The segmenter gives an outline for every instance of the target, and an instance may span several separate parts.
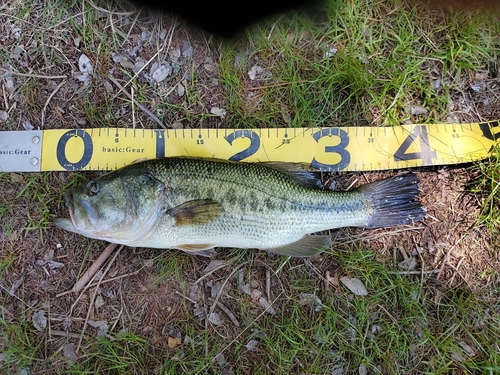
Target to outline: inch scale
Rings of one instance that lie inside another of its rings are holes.
[[[370,171],[453,164],[472,162],[487,158],[498,143],[500,136],[499,120],[479,123],[457,124],[419,124],[388,127],[277,128],[255,129],[176,129],[162,130],[111,128],[62,130],[16,131],[0,131],[0,172],[78,171],[83,170],[114,170],[140,159],[150,159],[174,156],[209,157],[237,161],[259,162],[271,161],[304,163],[319,171]]]

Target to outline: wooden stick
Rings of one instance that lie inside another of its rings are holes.
[[[57,336],[61,336],[70,338],[74,338],[78,339],[80,338],[80,334],[74,332],[70,332],[58,330],[50,330],[50,335]]]
[[[99,280],[94,290],[92,295],[87,313],[78,344],[75,352],[78,352],[82,343],[90,316],[99,288],[104,277],[107,273],[111,267],[114,261],[119,254],[124,245],[121,246],[114,256],[108,264],[102,275]],[[109,249],[113,250],[118,244],[109,244],[105,251]],[[91,268],[97,263],[97,259],[96,261],[91,267]],[[105,257],[107,258],[110,253]],[[101,255],[98,259],[101,258],[102,254]]]
[[[235,327],[239,327],[240,325],[238,321],[232,312],[223,304],[219,301],[215,301],[211,298],[209,298],[210,301],[215,303],[229,318],[235,326]]]
[[[98,270],[119,244],[110,243],[91,266],[74,285],[71,291],[74,292],[78,292],[82,290],[92,277]]]
[[[57,76],[49,76],[33,74],[29,74],[14,72],[7,69],[3,68],[0,67],[0,70],[5,72],[7,74],[32,78],[51,79],[65,79],[68,77],[63,75]]]
[[[136,271],[118,276],[113,277],[109,279],[103,280],[100,284],[103,284],[114,281],[131,276],[138,274],[140,271],[138,270]],[[63,292],[59,294],[56,295],[56,298],[72,293],[73,293],[73,290],[68,290],[70,291]],[[96,282],[89,285],[89,289],[90,288],[95,286],[99,284]]]
[[[49,96],[44,106],[42,111],[41,122],[41,128],[45,127],[44,126],[46,113],[47,108],[49,103],[52,98],[66,82],[66,80],[63,80],[53,91]]]

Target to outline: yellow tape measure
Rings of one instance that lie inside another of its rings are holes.
[[[500,136],[500,126],[498,121],[480,123],[458,124],[420,124],[389,127],[280,128],[276,129],[182,129],[160,130],[103,128],[97,129],[51,130],[28,132],[0,132],[0,171],[15,171],[114,170],[139,159],[149,159],[173,156],[185,156],[208,157],[250,162],[265,161],[299,162],[309,164],[312,168],[323,171],[362,171],[396,169],[422,166],[455,164],[480,160],[488,157]]]

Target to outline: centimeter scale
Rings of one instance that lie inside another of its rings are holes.
[[[304,163],[317,171],[365,171],[395,169],[424,166],[445,165],[471,162],[487,158],[497,144],[500,137],[500,121],[478,123],[458,124],[419,124],[388,127],[271,128],[261,129],[179,129],[157,130],[114,128],[23,131],[10,131],[0,132],[0,172],[14,171],[19,172],[101,170],[114,170],[138,160],[177,156],[209,157],[237,161],[259,162],[272,161]]]

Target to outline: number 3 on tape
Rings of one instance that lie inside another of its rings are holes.
[[[412,131],[403,142],[399,147],[394,154],[394,161],[396,162],[414,160],[418,159],[422,160],[422,165],[432,165],[432,159],[437,159],[436,151],[431,149],[429,143],[429,139],[427,131],[427,127],[424,125],[419,125],[414,127]],[[421,151],[411,152],[407,152],[411,145],[417,142]]]

